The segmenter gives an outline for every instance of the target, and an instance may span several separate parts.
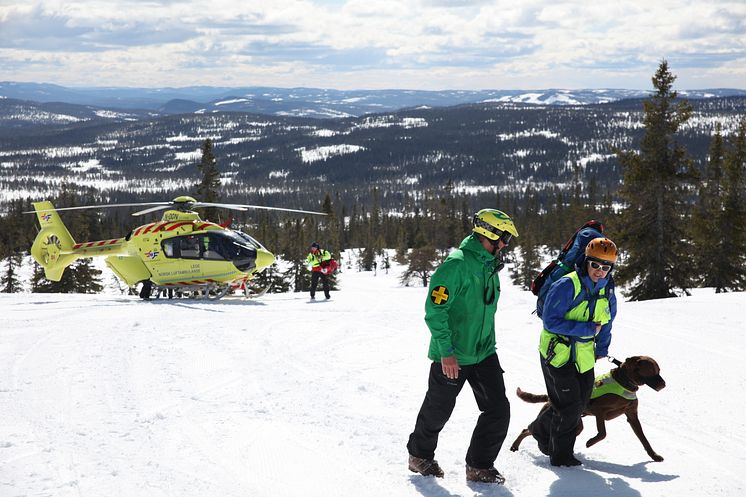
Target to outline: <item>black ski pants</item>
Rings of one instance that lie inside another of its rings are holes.
[[[324,294],[327,299],[331,298],[330,297],[330,287],[327,275],[320,272],[320,271],[312,272],[311,280],[310,295],[313,299],[315,296],[316,290],[318,283],[319,279],[321,277]]]
[[[578,425],[581,421],[581,414],[589,402],[594,382],[594,373],[593,369],[583,373],[578,372],[574,362],[570,362],[559,368],[550,365],[540,356],[542,371],[551,405],[549,409],[543,410],[536,419],[529,427],[542,452],[550,456],[552,464],[560,464],[574,457],[574,446],[576,438]]]
[[[433,459],[439,435],[449,418],[455,406],[456,399],[467,380],[472,389],[480,412],[466,456],[466,464],[476,468],[489,468],[493,466],[507,433],[510,416],[510,405],[506,396],[502,370],[497,355],[493,354],[478,364],[461,367],[458,378],[453,380],[446,377],[439,362],[431,363],[428,390],[418,415],[414,432],[410,435],[407,447],[411,455],[426,459]]]

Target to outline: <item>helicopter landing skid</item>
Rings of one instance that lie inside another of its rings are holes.
[[[231,288],[231,284],[213,284],[195,285],[178,285],[164,286],[152,285],[151,298],[159,299],[164,298],[170,299],[175,298],[186,298],[198,300],[218,300],[227,295]]]
[[[271,285],[267,285],[267,286],[257,291],[251,289],[247,286],[244,286],[244,294],[246,298],[258,298],[264,295],[269,289]]]

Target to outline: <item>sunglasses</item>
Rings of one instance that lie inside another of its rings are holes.
[[[589,261],[591,268],[597,270],[599,269],[605,272],[607,272],[611,270],[613,266],[614,265],[608,264],[602,264],[596,261],[590,260],[592,261]]]

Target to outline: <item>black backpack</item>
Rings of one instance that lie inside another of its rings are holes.
[[[585,253],[585,247],[593,238],[603,237],[604,227],[601,222],[594,220],[589,220],[580,227],[564,245],[558,257],[547,265],[532,282],[530,288],[533,294],[537,296],[537,303],[536,312],[538,316],[542,317],[544,299],[551,285],[565,275],[573,271],[576,265],[582,263]]]

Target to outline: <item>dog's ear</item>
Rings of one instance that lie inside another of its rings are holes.
[[[637,363],[637,369],[642,377],[649,377],[658,375],[660,372],[660,368],[656,361],[650,357],[646,356],[639,356]]]

